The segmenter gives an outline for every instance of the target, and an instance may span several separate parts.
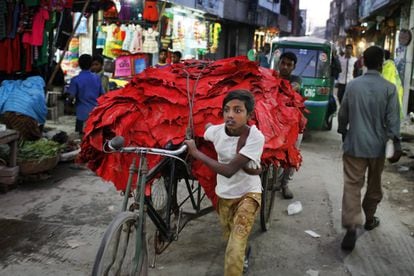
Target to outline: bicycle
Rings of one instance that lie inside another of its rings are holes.
[[[177,240],[179,234],[188,222],[194,219],[207,214],[214,210],[212,206],[201,208],[205,195],[199,183],[192,177],[187,163],[182,157],[187,147],[183,145],[176,149],[163,149],[144,147],[123,147],[124,139],[119,135],[106,143],[103,148],[108,148],[107,152],[134,153],[139,156],[139,164],[137,168],[135,158],[131,164],[129,170],[129,176],[124,195],[121,212],[115,217],[105,232],[94,262],[92,275],[148,275],[148,246],[146,236],[146,220],[147,214],[157,228],[154,238],[154,248],[155,256],[151,267],[155,266],[156,255],[162,253],[172,241]],[[275,194],[276,175],[274,165],[266,166],[261,176],[263,185],[262,198],[262,206],[260,213],[261,229],[266,232],[270,226],[270,220]],[[145,189],[156,177],[163,177],[163,183],[167,191],[166,201],[163,208],[156,209],[151,196],[145,195]],[[178,202],[177,188],[179,180],[184,180],[188,195]],[[152,169],[148,171],[147,158],[149,154],[164,156]],[[183,212],[182,206],[190,200],[193,212]],[[132,192],[131,187],[134,174],[137,174],[136,189]],[[128,201],[132,196],[133,202],[128,206]]]

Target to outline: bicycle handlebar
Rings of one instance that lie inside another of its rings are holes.
[[[120,136],[117,136],[107,142],[108,147],[113,151],[115,151],[123,153],[141,153],[154,154],[168,156],[175,156],[179,155],[187,150],[187,145],[181,145],[181,147],[175,150],[170,150],[157,148],[143,147],[124,147],[124,143],[125,141],[124,137]]]

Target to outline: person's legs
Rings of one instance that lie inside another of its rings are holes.
[[[293,168],[288,168],[284,169],[281,181],[281,189],[282,195],[284,199],[291,199],[293,198],[293,194],[288,185],[291,178],[293,176],[294,170]]]
[[[342,249],[347,250],[353,250],[356,240],[356,227],[362,224],[361,199],[361,190],[365,181],[365,172],[368,164],[367,159],[361,158],[357,158],[344,154],[343,157],[344,182],[344,186],[342,204],[342,225],[347,230],[341,245]]]
[[[218,213],[220,222],[222,229],[223,238],[227,241],[230,235],[232,221],[234,209],[232,206],[240,199],[227,199],[219,198],[218,201]]]
[[[284,199],[291,199],[293,198],[293,194],[291,190],[289,189],[288,184],[289,182],[292,178],[295,171],[295,169],[293,168],[287,168],[286,170],[285,168],[281,179],[281,188],[282,194]],[[302,141],[303,139],[303,133],[299,133],[298,137],[295,144],[295,147],[299,149]]]
[[[354,157],[344,154],[343,157],[344,185],[342,203],[342,224],[344,228],[347,228],[355,226],[362,225],[361,193],[361,190],[364,184],[365,180],[365,173],[368,163],[367,159],[363,158],[358,158]]]
[[[341,103],[344,95],[345,93],[345,89],[346,85],[344,84],[342,84],[338,83],[338,86],[337,95],[339,103]]]
[[[375,158],[369,159],[367,189],[362,203],[362,207],[364,211],[366,220],[366,226],[371,224],[376,221],[374,221],[374,217],[377,207],[383,196],[381,184],[381,180],[382,172],[384,167],[385,157]],[[378,226],[378,223],[374,227]]]
[[[257,212],[260,208],[261,200],[261,193],[248,193],[241,198],[237,203],[233,205],[234,211],[234,215],[232,218],[231,230],[228,241],[225,255],[224,268],[224,276],[240,276],[243,272],[243,266],[247,241],[256,217]]]
[[[76,119],[75,131],[78,132],[79,136],[79,139],[83,140],[84,128],[84,121],[83,121]]]

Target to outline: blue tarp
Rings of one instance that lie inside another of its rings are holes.
[[[1,83],[0,90],[0,115],[7,111],[20,113],[30,117],[39,122],[39,124],[45,124],[47,113],[47,108],[45,100],[45,93],[44,91],[45,83],[42,77],[34,76],[23,80],[6,80]]]

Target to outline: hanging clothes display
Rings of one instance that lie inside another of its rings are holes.
[[[58,49],[63,50],[65,47],[69,39],[73,29],[73,20],[71,12],[71,10],[67,8],[64,9],[64,10],[59,13],[58,14],[59,18],[58,23],[57,33],[55,45]]]
[[[40,8],[38,12],[34,15],[32,31],[24,33],[23,38],[23,43],[26,43],[35,46],[41,46],[43,43],[43,35],[45,24],[45,23],[49,18],[49,13],[46,9],[42,8]]]
[[[152,22],[156,22],[160,19],[159,18],[157,7],[157,1],[155,0],[146,0],[145,3],[145,5],[143,13],[143,19]]]
[[[106,41],[106,37],[107,37],[106,33],[103,28],[103,26],[97,26],[97,35],[96,48],[99,49],[104,49]]]
[[[159,34],[158,32],[151,28],[144,30],[143,34],[144,38],[143,48],[143,52],[150,53],[157,53],[159,50],[158,41],[157,43],[157,38]]]

